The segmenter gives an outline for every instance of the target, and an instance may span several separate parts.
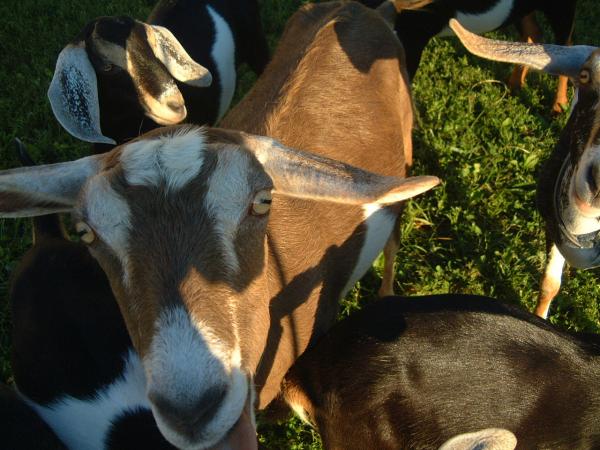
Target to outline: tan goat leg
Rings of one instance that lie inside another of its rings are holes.
[[[537,303],[535,310],[535,314],[545,319],[547,318],[550,305],[555,296],[557,295],[561,285],[561,279],[564,266],[565,260],[554,243],[553,243],[547,256],[545,269],[540,284],[540,290]]]

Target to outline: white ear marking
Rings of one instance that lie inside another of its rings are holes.
[[[208,87],[212,82],[212,76],[208,70],[193,60],[175,37],[167,28],[160,26],[143,24],[146,30],[150,46],[154,54],[165,66],[171,75],[177,80],[196,87]]]
[[[48,95],[54,115],[62,126],[75,137],[84,141],[96,143],[116,144],[114,140],[103,135],[100,128],[100,117],[96,74],[82,42],[79,46],[69,45],[63,49],[59,55],[53,77],[48,91]]]

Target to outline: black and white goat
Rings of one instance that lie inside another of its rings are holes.
[[[145,23],[126,17],[100,17],[90,22],[60,53],[48,94],[54,114],[63,127],[74,136],[82,140],[102,145],[95,145],[96,152],[107,151],[114,144],[124,142],[160,125],[176,124],[184,120],[198,124],[213,124],[223,116],[232,101],[236,83],[236,66],[245,62],[259,75],[268,62],[268,47],[261,27],[257,0],[181,0],[175,1],[163,0],[154,9]]]
[[[546,318],[552,300],[559,291],[565,259],[573,267],[586,268],[600,265],[600,140],[597,124],[600,113],[598,102],[600,98],[600,49],[590,46],[577,46],[571,47],[548,45],[504,42],[482,38],[467,31],[456,21],[451,21],[451,26],[467,49],[478,56],[499,61],[521,64],[553,74],[570,77],[576,88],[571,114],[555,148],[540,173],[537,190],[538,207],[545,221],[548,246],[548,255],[535,313]]]
[[[535,11],[541,12],[547,20],[554,34],[556,43],[563,45],[571,45],[574,23],[576,0],[481,0],[477,1],[461,0],[436,0],[422,10],[405,11],[397,17],[395,31],[405,47],[409,77],[413,78],[418,68],[422,53],[429,40],[435,36],[453,36],[452,30],[447,26],[450,18],[456,18],[470,31],[481,34],[515,23],[524,41],[539,42],[542,36],[534,16]],[[553,112],[562,112],[568,104],[567,91],[567,77],[560,77],[553,108]],[[518,66],[513,72],[509,83],[512,89],[518,89],[525,83],[526,69]],[[359,0],[363,3],[373,7],[380,4],[382,0]]]
[[[34,245],[25,255],[13,274],[10,292],[12,319],[12,365],[15,381],[22,400],[44,420],[68,448],[93,450],[137,448],[152,449],[174,449],[161,435],[154,420],[146,395],[145,375],[139,359],[134,351],[122,317],[105,274],[83,244],[72,242],[64,237],[57,214],[34,218]]]
[[[455,434],[491,427],[499,427],[514,432],[520,449],[600,449],[600,397],[597,386],[600,375],[600,339],[598,335],[568,334],[557,329],[535,315],[487,297],[456,294],[406,298],[390,297],[374,302],[338,324],[312,348],[302,355],[288,373],[283,383],[283,396],[292,408],[317,427],[326,449],[433,449]]]

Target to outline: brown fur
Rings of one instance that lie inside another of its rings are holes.
[[[306,5],[290,19],[271,63],[248,95],[221,121],[223,127],[274,137],[285,145],[310,151],[381,174],[403,176],[412,160],[411,130],[413,125],[412,106],[402,47],[378,14],[355,3],[332,2]],[[267,231],[269,255],[270,330],[256,379],[259,408],[265,407],[277,394],[281,380],[292,363],[312,341],[320,336],[333,324],[337,311],[337,300],[357,259],[356,249],[363,244],[362,210],[357,207],[320,203],[276,196]]]

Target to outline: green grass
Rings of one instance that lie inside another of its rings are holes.
[[[402,226],[402,246],[397,258],[397,292],[408,295],[451,292],[475,293],[494,296],[532,308],[536,297],[540,272],[544,262],[544,237],[541,219],[535,208],[535,186],[537,170],[552,148],[566,117],[555,119],[549,113],[557,80],[544,75],[531,74],[526,89],[516,96],[510,96],[504,83],[512,67],[483,61],[468,54],[455,39],[435,39],[426,50],[413,89],[418,118],[414,135],[415,149],[415,173],[439,175],[444,181],[443,185],[408,205]],[[77,141],[61,129],[52,116],[46,95],[58,52],[90,19],[98,15],[125,14],[143,19],[154,4],[153,0],[72,1],[23,0],[18,2],[0,2],[0,51],[3,63],[0,74],[0,169],[18,166],[11,143],[15,136],[23,137],[37,161],[50,162],[70,159],[86,154],[88,146]],[[550,321],[567,329],[600,331],[598,271],[570,271],[565,274],[563,287],[552,309]],[[8,278],[16,262],[31,243],[28,221],[7,220],[0,223],[0,379],[9,381],[10,320],[6,300]],[[275,425],[262,425],[260,441],[265,448],[320,449],[318,435],[295,420]],[[593,0],[579,0],[575,42],[600,46],[600,6]],[[304,0],[262,0],[263,24],[274,47],[286,20]],[[346,298],[343,305],[343,315],[354,311],[377,291],[381,266],[379,259],[374,267]],[[255,79],[251,74],[243,73],[236,99],[240,98]],[[513,34],[495,33],[501,37],[515,38]]]

